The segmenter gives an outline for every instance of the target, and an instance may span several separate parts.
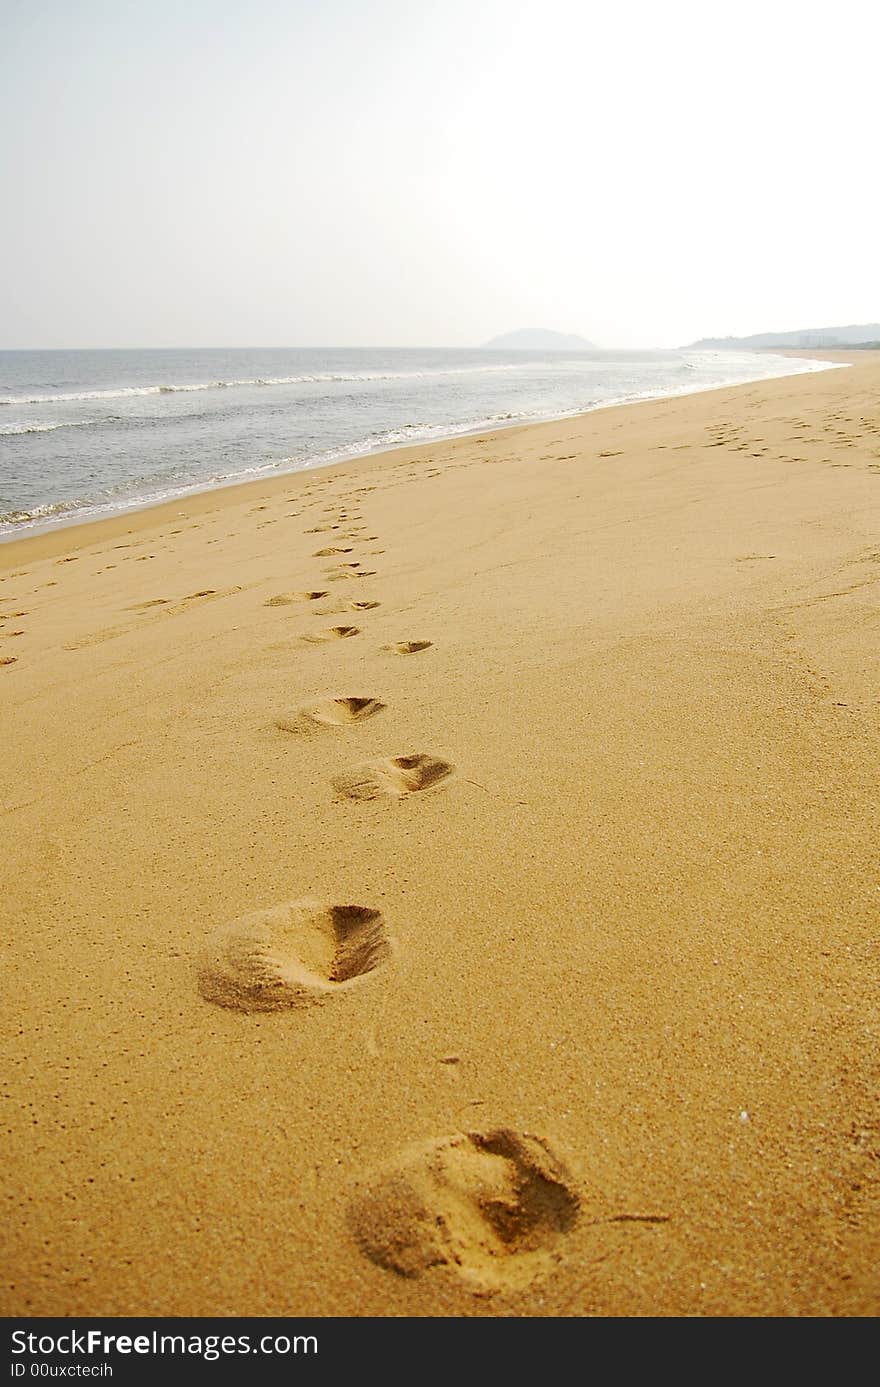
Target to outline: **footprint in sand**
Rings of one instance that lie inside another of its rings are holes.
[[[228,589],[219,590],[211,589],[202,589],[186,596],[170,606],[170,614],[183,614],[193,603],[233,595],[241,591],[240,587],[236,586]]]
[[[328,905],[312,899],[303,899],[245,916],[217,932],[209,941],[197,965],[199,991],[205,999],[223,1007],[247,1013],[270,1012],[312,1005],[358,984],[359,980],[385,962],[391,953],[391,943],[381,912],[361,905]]]
[[[325,571],[325,576],[328,581],[334,582],[359,579],[377,576],[377,570],[361,570],[359,564],[350,564]]]
[[[383,650],[387,652],[402,655],[407,655],[423,651],[431,647],[433,642],[424,640],[407,640],[383,646]]]
[[[361,629],[355,626],[340,626],[327,628],[318,632],[303,635],[301,639],[308,644],[321,644],[358,635]]]
[[[360,1250],[377,1265],[409,1279],[432,1271],[448,1269],[478,1291],[489,1292],[506,1287],[523,1287],[549,1272],[562,1258],[565,1236],[575,1228],[582,1207],[568,1171],[542,1138],[501,1127],[487,1132],[459,1133],[411,1147],[399,1159],[363,1182],[349,1207],[349,1225]]]
[[[327,547],[314,553],[312,557],[325,557],[353,552],[352,547]]]
[[[9,666],[17,662],[17,657],[13,656],[0,656],[0,667],[4,667]]]
[[[201,588],[176,602],[163,598],[143,604],[138,616],[144,616],[147,606],[154,606],[159,609],[153,613],[153,620],[162,621],[173,616],[182,616],[192,608],[194,602],[214,602],[240,592],[242,588]],[[137,623],[130,623],[125,626],[111,626],[99,631],[92,631],[62,645],[63,651],[83,651],[93,645],[101,645],[105,641],[112,641],[137,629]]]
[[[314,601],[324,598],[330,595],[325,591],[305,591],[301,592],[289,592],[278,594],[266,599],[263,605],[269,607],[283,606],[305,601]]]
[[[448,778],[454,772],[451,764],[430,754],[420,753],[389,758],[362,765],[333,779],[333,785],[340,797],[362,801],[384,797],[399,798],[431,788]]]
[[[351,696],[331,700],[299,710],[294,716],[276,718],[275,726],[282,731],[307,734],[323,729],[348,725],[369,719],[385,709],[386,705],[376,698]]]
[[[355,601],[350,604],[350,610],[363,611],[372,610],[379,607],[382,604],[378,601],[372,600],[373,601],[366,600],[364,601]]]

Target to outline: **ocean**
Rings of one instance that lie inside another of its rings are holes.
[[[0,538],[9,539],[61,524],[94,519],[215,486],[317,467],[340,459],[459,434],[573,414],[608,405],[819,369],[824,364],[765,354],[718,351],[659,351],[505,352],[489,350],[375,349],[0,351]]]

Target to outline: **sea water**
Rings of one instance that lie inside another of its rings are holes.
[[[768,354],[718,351],[660,351],[504,352],[480,349],[238,349],[174,350],[0,351],[0,538],[11,538],[72,521],[89,520],[215,486],[317,467],[343,458],[474,431],[569,415],[606,405],[821,369],[824,364]]]

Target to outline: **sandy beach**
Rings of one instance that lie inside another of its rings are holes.
[[[159,508],[0,546],[3,853],[0,900],[4,979],[4,1315],[708,1316],[875,1315],[880,1307],[877,1206],[880,727],[880,353],[854,353],[852,366],[469,437],[192,497]]]

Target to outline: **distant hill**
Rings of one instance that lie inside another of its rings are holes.
[[[880,324],[866,324],[793,331],[760,333],[742,337],[705,338],[689,345],[693,348],[738,349],[778,347],[793,348],[858,347],[876,343],[880,338]]]
[[[561,333],[542,329],[524,329],[498,336],[483,344],[485,349],[542,351],[563,350],[570,351],[574,350],[593,349],[595,344],[578,335]]]

